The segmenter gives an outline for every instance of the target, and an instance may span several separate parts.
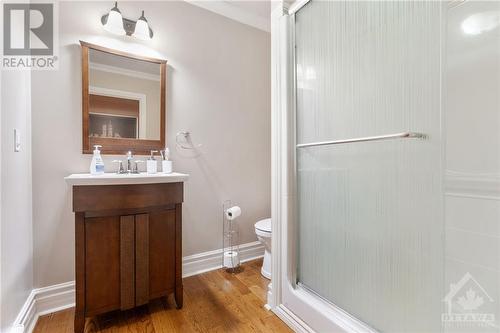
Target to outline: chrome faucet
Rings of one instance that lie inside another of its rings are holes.
[[[124,174],[125,172],[124,167],[123,169],[123,164],[122,160],[115,160],[111,161],[114,163],[118,163],[118,169],[116,173],[119,174]]]
[[[131,151],[128,151],[126,155],[127,163],[126,173],[134,173],[132,169],[132,162],[133,156]]]
[[[138,163],[142,163],[145,161],[139,160],[133,160],[133,156],[131,151],[128,151],[126,155],[126,161],[127,159],[126,166],[126,170],[123,166],[123,162],[120,160],[115,160],[112,162],[117,163],[118,163],[118,167],[117,174],[139,174],[140,172],[139,173]]]

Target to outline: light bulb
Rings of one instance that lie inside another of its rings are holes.
[[[137,21],[135,26],[135,30],[132,36],[142,40],[147,40],[151,39],[149,28],[147,21],[144,16],[144,11],[142,11],[142,15],[141,16]]]
[[[127,33],[126,32],[123,26],[123,19],[121,13],[118,8],[116,3],[115,1],[115,5],[109,12],[106,24],[104,24],[104,28],[105,30],[114,34],[120,35],[124,35]]]

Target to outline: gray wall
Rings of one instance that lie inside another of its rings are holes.
[[[59,70],[34,72],[32,77],[33,147],[34,281],[36,288],[74,280],[74,231],[70,189],[62,178],[72,173],[88,172],[90,156],[81,154],[81,73],[79,39],[143,53],[156,51],[168,60],[167,105],[167,142],[173,152],[174,170],[191,174],[190,179],[185,185],[185,203],[183,211],[183,244],[184,256],[221,248],[221,207],[224,199],[232,199],[240,205],[244,213],[240,221],[240,243],[256,241],[253,225],[258,219],[270,216],[270,34],[183,2],[161,2],[120,2],[120,8],[124,17],[136,18],[143,8],[155,34],[154,40],[142,43],[130,38],[113,36],[104,31],[99,21],[101,16],[109,10],[110,2],[61,2],[59,8],[59,41],[60,45]],[[175,150],[175,133],[185,129],[191,130],[193,141],[202,145],[199,156]],[[112,171],[111,156],[105,160],[107,170]]]
[[[30,71],[2,71],[1,76],[1,196],[1,259],[0,263],[1,271],[1,309],[0,313],[1,323],[0,331],[4,332],[13,322],[33,287],[33,247],[31,197],[31,146]],[[20,129],[22,146],[20,152],[14,152],[14,128]]]

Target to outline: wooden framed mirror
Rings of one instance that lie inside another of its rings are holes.
[[[105,154],[124,154],[129,151],[136,155],[148,155],[151,150],[160,150],[165,148],[166,108],[166,60],[139,56],[80,41],[82,52],[82,118],[83,153],[88,154],[92,153],[94,145],[102,145],[101,152]]]

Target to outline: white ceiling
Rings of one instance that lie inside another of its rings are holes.
[[[255,0],[251,1],[229,0],[209,1],[185,0],[189,3],[216,13],[237,21],[265,31],[270,31],[270,17],[272,8],[281,1],[277,0]]]
[[[260,0],[254,1],[231,1],[223,1],[240,8],[244,10],[264,18],[270,18],[271,8],[271,1],[266,0],[258,1]]]

